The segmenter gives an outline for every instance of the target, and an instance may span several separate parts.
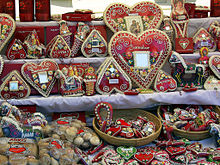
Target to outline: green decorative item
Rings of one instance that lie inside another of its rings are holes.
[[[120,146],[122,147],[118,147],[117,150],[117,151],[124,159],[129,160],[137,151],[138,150],[134,147],[126,147]]]

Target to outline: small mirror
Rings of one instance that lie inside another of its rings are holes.
[[[137,68],[143,69],[144,68],[150,68],[150,52],[148,51],[135,51],[134,53],[133,51],[134,57],[134,67]]]
[[[19,91],[18,85],[18,81],[10,81],[9,84],[9,90],[12,91]]]
[[[99,42],[98,40],[92,40],[92,47],[100,47]]]
[[[40,84],[47,83],[48,83],[48,76],[46,71],[44,72],[39,72],[38,75],[40,83]]]

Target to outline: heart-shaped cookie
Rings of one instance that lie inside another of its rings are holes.
[[[220,88],[220,80],[217,79],[213,76],[209,76],[207,80],[206,80],[204,84],[204,88],[207,90],[219,90]]]
[[[92,30],[88,37],[86,39],[83,43],[81,49],[82,54],[86,57],[91,57],[95,55],[101,57],[103,57],[107,55],[107,43],[100,33],[99,31],[94,29],[95,30]]]
[[[206,29],[202,28],[201,29],[200,28],[196,34],[195,34],[193,38],[194,48],[195,51],[199,51],[202,47],[206,47],[210,50],[208,51],[215,51],[216,49],[216,43],[214,39],[211,35]]]
[[[138,150],[134,147],[124,147],[120,146],[122,147],[118,147],[116,150],[124,159],[129,160],[137,151]]]
[[[103,16],[106,24],[113,32],[124,31],[128,31],[136,33],[139,30],[140,33],[144,31],[144,30],[151,29],[159,28],[160,25],[162,21],[163,16],[163,12],[161,8],[156,3],[150,2],[144,1],[146,2],[141,2],[136,4],[132,7],[127,6],[127,5],[119,3],[115,3],[108,6],[105,10]]]
[[[56,71],[58,68],[58,64],[55,62],[51,60],[45,60],[38,64],[30,62],[25,63],[22,67],[21,70],[23,77],[41,94],[45,97],[48,97],[53,87],[56,80],[55,76],[54,75]]]
[[[8,47],[6,54],[6,55],[9,60],[22,59],[26,58],[26,54],[27,55],[25,50],[23,46],[23,43],[18,39],[14,39]]]
[[[220,56],[218,55],[214,55],[210,57],[209,60],[209,66],[214,73],[218,78],[219,80],[220,78]]]
[[[177,86],[177,84],[174,78],[173,78],[167,73],[161,70],[158,73],[157,77],[156,77],[154,85],[154,89],[158,92],[163,92],[172,91],[176,90]]]
[[[4,14],[0,13],[0,52],[7,43],[12,36],[15,30],[16,25],[14,19],[10,16],[8,14]]]
[[[110,57],[106,59],[106,60],[100,67],[97,72],[98,74],[98,76],[96,86],[96,90],[101,94],[109,94],[113,92],[114,90],[121,93],[125,92],[126,90],[130,90],[132,86],[130,78],[127,75],[116,61],[111,57]]]
[[[1,74],[3,69],[4,63],[4,61],[1,55],[0,56],[0,76]]]
[[[29,86],[23,79],[20,74],[17,70],[15,70],[11,72],[4,78],[4,82],[1,84],[0,89],[0,94],[2,98],[7,100],[8,99],[16,99],[25,98],[29,96],[31,91]]]
[[[186,148],[184,147],[175,147],[169,146],[171,147],[167,147],[166,150],[166,151],[172,156],[180,155],[186,152]]]
[[[109,53],[117,62],[121,67],[131,78],[140,88],[149,88],[159,70],[163,65],[171,52],[171,43],[168,36],[163,32],[159,30],[154,29],[148,30],[144,32],[141,36],[137,37],[133,34],[128,32],[119,32],[114,35],[111,40],[109,44]]]
[[[144,165],[146,165],[150,164],[150,163],[153,159],[154,158],[154,154],[150,152],[146,152],[146,153],[143,152],[139,152],[135,154],[134,157],[138,162]]]

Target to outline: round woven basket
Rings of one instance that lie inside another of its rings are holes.
[[[189,140],[202,140],[207,138],[210,137],[209,131],[208,130],[202,131],[187,131],[179,129],[178,129],[175,127],[173,127],[174,132],[173,130],[173,132],[176,136],[188,139]],[[157,114],[160,119],[161,120],[162,120],[160,107],[162,106],[159,106],[157,110]],[[216,113],[220,114],[220,110],[218,106],[216,106],[214,110],[215,110]]]
[[[161,131],[162,127],[161,121],[154,115],[153,114],[142,110],[136,109],[126,109],[124,110],[114,110],[113,113],[113,119],[114,121],[119,118],[123,118],[127,121],[129,120],[133,120],[137,118],[137,116],[141,116],[146,117],[155,124],[156,128],[156,132],[146,137],[142,138],[136,138],[130,139],[122,138],[111,136],[101,131],[97,128],[97,122],[95,118],[93,120],[93,127],[97,134],[103,139],[107,142],[114,145],[119,146],[123,145],[124,146],[142,146],[152,142],[154,140],[158,137]]]

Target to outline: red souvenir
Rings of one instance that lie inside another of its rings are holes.
[[[25,38],[24,43],[27,48],[27,57],[30,58],[41,58],[45,53],[45,46],[41,43],[40,42],[38,35],[36,31],[37,30],[34,30]]]
[[[77,56],[79,49],[80,51],[81,46],[86,38],[88,33],[90,32],[90,30],[89,26],[82,22],[79,22],[78,24],[77,31],[74,36],[74,42],[71,48],[71,57],[73,57]]]
[[[60,27],[60,34],[66,42],[67,43],[70,48],[71,46],[71,36],[72,34],[69,29],[67,25],[67,22],[63,20],[62,19],[59,23]]]
[[[168,37],[164,32],[154,29],[145,31],[141,36],[138,37],[131,33],[127,32],[119,32],[114,35],[111,40],[109,44],[109,52],[111,56],[115,59],[120,66],[130,77],[140,88],[149,88],[159,70],[163,65],[170,54],[172,46]]]
[[[194,47],[195,52],[196,51],[198,51],[203,47],[207,47],[209,51],[215,51],[216,49],[216,43],[214,39],[207,31],[206,29],[202,28],[194,35],[193,39]]]
[[[83,78],[78,74],[77,66],[71,65],[67,65],[63,67],[56,71],[55,75],[60,81],[60,91],[63,96],[80,96],[84,94],[84,92],[82,86],[83,82]]]
[[[170,146],[166,148],[166,151],[172,156],[180,155],[186,152],[186,148],[184,147],[174,147]]]
[[[19,11],[20,21],[24,22],[28,21],[32,22],[30,21],[34,21],[34,0],[19,0]]]
[[[106,130],[105,133],[109,135],[116,136],[121,133],[122,129],[120,126],[115,126],[117,127],[111,127]]]
[[[50,19],[50,0],[35,0],[36,16],[36,21],[49,21]]]
[[[94,109],[94,111],[98,125],[101,127],[104,121],[108,121],[107,122],[106,126],[110,126],[112,122],[113,113],[113,109],[110,103],[104,102],[101,102],[97,103]],[[103,115],[106,114],[106,116]]]
[[[54,85],[56,80],[55,75],[56,70],[58,70],[58,66],[57,63],[51,60],[45,60],[38,64],[30,62],[25,63],[22,67],[21,70],[23,76],[37,91],[45,97],[48,97]]]
[[[15,30],[15,22],[12,17],[6,14],[2,14],[1,12],[0,17],[0,26],[1,24],[0,29],[0,52],[8,42],[9,40],[12,36]]]
[[[147,153],[141,152],[139,152],[135,154],[134,157],[138,162],[144,165],[146,165],[150,164],[150,163],[154,158],[154,154],[150,152],[145,152]]]
[[[23,43],[18,39],[14,39],[8,47],[6,54],[7,58],[7,59],[11,60],[20,59],[25,59],[27,54],[26,53],[25,48],[24,50]]]
[[[6,100],[11,99],[16,99],[25,98],[29,96],[30,94],[30,88],[28,84],[24,81],[20,74],[17,70],[15,70],[11,72],[4,78],[4,82],[1,84],[0,89],[1,93],[0,91],[1,98]]]
[[[210,9],[208,7],[204,6],[196,6],[194,16],[194,18],[207,18],[208,16],[209,11],[210,13]]]
[[[161,70],[158,73],[157,77],[156,77],[154,85],[154,89],[158,92],[163,92],[172,91],[176,90],[177,86],[177,84],[175,80],[176,79],[174,79],[167,73]]]
[[[104,20],[106,24],[113,32],[124,31],[128,31],[137,35],[141,34],[144,31],[148,29],[152,29],[159,28],[160,25],[162,21],[163,16],[163,12],[161,8],[155,3],[145,1],[147,2],[142,2],[138,3],[131,7],[128,6],[124,4],[118,3],[116,3],[112,4],[105,9],[104,14]]]
[[[115,121],[115,125],[118,125],[122,127],[123,128],[131,127],[132,125],[133,124],[128,123],[123,119],[118,119]]]
[[[96,86],[96,90],[101,94],[109,94],[113,92],[114,90],[121,93],[131,89],[132,84],[130,79],[126,74],[115,60],[114,58],[110,57],[105,60],[105,61],[100,67],[97,72],[98,74],[98,76]]]
[[[220,1],[218,0],[211,0],[211,8],[210,12],[211,10],[210,16],[213,17],[219,17],[220,15]]]
[[[85,75],[84,76],[84,80],[86,88],[85,90],[85,94],[89,96],[94,95],[95,93],[95,86],[97,79],[97,74],[96,76],[95,71],[93,67],[89,67],[86,71]]]
[[[193,53],[194,49],[193,48],[193,38],[176,38],[175,41],[175,51],[179,53]]]
[[[195,11],[196,5],[195,3],[185,3],[185,8],[189,16],[189,18],[194,18]]]
[[[91,57],[95,55],[101,57],[103,57],[107,55],[107,43],[100,33],[100,32],[94,29],[95,30],[92,30],[88,37],[86,39],[83,43],[81,49],[82,54],[86,57]]]
[[[220,59],[219,55],[214,55],[210,57],[209,60],[209,66],[213,72],[218,78],[219,80],[220,78]]]
[[[57,36],[53,38],[47,46],[46,51],[47,55],[51,58],[66,58],[70,57],[71,53],[71,51],[68,45],[64,39],[61,35],[57,35]]]

